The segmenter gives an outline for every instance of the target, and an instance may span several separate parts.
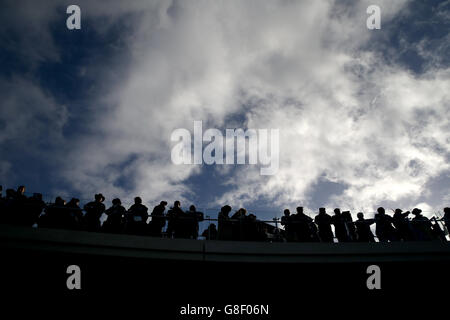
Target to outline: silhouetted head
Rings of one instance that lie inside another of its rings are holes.
[[[134,199],[134,203],[137,204],[142,204],[142,199],[139,197],[135,197]]]
[[[239,212],[241,216],[245,216],[247,212],[248,211],[244,208],[240,208],[239,211]]]
[[[404,211],[402,209],[398,208],[396,209],[395,210],[396,215],[397,214],[400,214]]]
[[[99,202],[103,202],[105,199],[105,198],[100,192],[99,194],[95,194],[95,200]]]
[[[76,198],[73,198],[68,202],[72,205],[76,205],[78,206],[80,202],[80,200]]]
[[[33,199],[40,200],[41,202],[43,198],[41,193],[33,193]]]
[[[174,202],[174,207],[180,207],[181,205],[180,200],[179,202],[178,200]]]
[[[418,208],[414,208],[412,211],[412,214],[418,216],[421,214],[422,210]]]
[[[341,213],[340,208],[336,208],[335,207],[334,212],[336,215],[340,215]]]
[[[357,214],[357,218],[359,219],[363,219],[364,218],[364,214],[362,212],[358,212]]]
[[[6,197],[9,198],[14,198],[16,195],[16,191],[13,189],[7,189],[6,192]]]
[[[167,202],[166,201],[162,201],[161,200],[160,205],[165,206],[167,205]]]
[[[116,198],[112,200],[112,204],[115,205],[121,205],[121,200],[118,198]]]
[[[385,213],[385,209],[383,207],[379,207],[377,210],[378,213],[382,215],[386,214]]]
[[[291,215],[290,214],[290,210],[289,209],[285,209],[284,211],[284,215],[287,216]]]
[[[20,195],[24,195],[25,191],[25,186],[19,186],[17,189],[17,194]]]
[[[189,208],[189,209],[191,212],[195,212],[196,211],[196,207],[193,205],[192,204]]]
[[[302,212],[303,214],[303,207],[297,207],[296,209],[297,213],[301,214]]]
[[[326,213],[326,209],[322,207],[323,208],[319,208],[319,214],[325,214]]]
[[[216,225],[211,223],[209,226],[211,229],[215,230],[216,229]]]
[[[65,204],[65,200],[64,200],[60,197],[59,196],[55,198],[55,205],[62,206],[66,205]]]
[[[450,214],[450,207],[447,207],[443,209],[445,214]]]
[[[229,214],[227,213],[231,212],[232,208],[230,207],[232,206],[226,205],[221,208],[221,212]]]

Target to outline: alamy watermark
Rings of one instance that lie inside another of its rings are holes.
[[[81,9],[78,5],[72,4],[67,7],[66,13],[71,15],[66,19],[66,25],[69,30],[81,30]],[[369,30],[381,29],[381,10],[379,6],[371,4],[373,5],[367,6],[366,13],[370,15],[366,21],[366,25]]]
[[[77,265],[71,265],[67,267],[66,273],[69,274],[69,275],[66,281],[66,285],[69,290],[73,290],[75,289],[80,290],[81,288],[81,270],[79,266]]]
[[[279,166],[279,129],[248,129],[244,131],[243,129],[225,129],[225,136],[219,129],[208,129],[203,133],[202,121],[194,121],[194,126],[193,139],[189,130],[182,128],[177,129],[172,132],[171,137],[171,142],[177,142],[173,147],[171,153],[172,162],[177,165],[184,164],[238,164],[261,165],[260,172],[261,175],[273,175],[277,173]],[[203,148],[203,142],[209,143]]]
[[[77,5],[69,5],[66,10],[66,13],[71,15],[66,19],[66,27],[70,30],[80,30],[81,28],[81,10],[79,6]]]
[[[366,21],[366,25],[369,30],[372,30],[377,29],[377,30],[381,29],[381,10],[379,6],[375,5],[371,5],[367,7],[366,12],[366,13],[370,15],[367,19]]]

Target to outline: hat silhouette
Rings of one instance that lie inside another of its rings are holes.
[[[105,199],[105,197],[100,193],[95,195],[95,199],[101,201],[99,202],[103,202]]]

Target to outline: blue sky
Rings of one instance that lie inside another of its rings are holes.
[[[59,195],[90,200],[94,193],[103,192],[109,204],[113,197],[121,197],[126,204],[139,194],[150,207],[163,199],[171,202],[180,198],[185,207],[192,203],[202,208],[218,208],[227,203],[235,207],[245,206],[262,218],[270,218],[284,209],[302,205],[312,212],[321,206],[371,212],[378,206],[410,208],[419,206],[430,214],[449,204],[450,106],[450,1],[298,1],[134,1],[130,4],[123,1],[78,1],[81,11],[81,30],[66,29],[66,1],[1,1],[0,94],[0,183],[7,187],[25,184],[30,192],[43,192],[49,199]],[[194,120],[203,120],[204,129],[249,128],[280,129],[280,168],[274,176],[260,176],[258,166],[244,165],[175,165],[170,161],[171,146],[170,135],[177,127],[192,130]],[[381,30],[368,30],[366,9],[371,3],[381,7]]]

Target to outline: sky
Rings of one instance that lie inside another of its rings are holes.
[[[375,0],[365,1],[238,0],[220,1],[26,1],[0,0],[0,183],[6,188],[27,185],[27,192],[41,192],[48,201],[59,195],[67,199],[77,197],[86,202],[99,192],[105,195],[107,207],[116,196],[129,206],[137,195],[151,208],[162,200],[180,200],[185,208],[192,204],[213,215],[222,205],[229,204],[235,209],[243,206],[263,220],[282,215],[282,209],[303,206],[310,214],[322,207],[365,212],[369,218],[378,207],[411,209],[419,206],[429,217],[450,203],[450,1]],[[260,175],[260,165],[176,165],[171,161],[172,133],[181,127],[193,132],[194,121],[203,121],[203,130],[211,128],[224,132],[228,128],[279,130],[279,169],[274,175]],[[81,30],[68,30],[66,7],[75,3],[81,8]],[[378,5],[381,10],[381,30],[369,30],[366,26],[368,5]]]

